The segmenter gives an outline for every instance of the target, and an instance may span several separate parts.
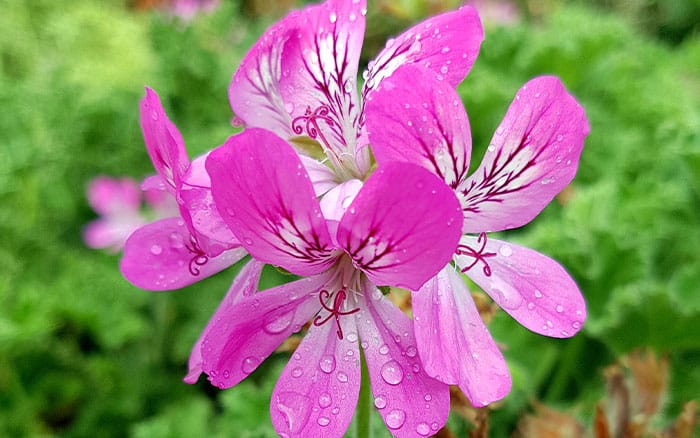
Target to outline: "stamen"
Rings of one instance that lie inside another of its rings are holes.
[[[296,135],[302,135],[306,130],[306,133],[310,138],[315,139],[319,138],[322,142],[326,149],[330,147],[329,143],[321,131],[318,120],[322,120],[326,122],[328,126],[332,128],[337,123],[329,116],[330,108],[326,105],[321,105],[313,111],[308,106],[304,115],[296,117],[292,122],[292,128]]]
[[[361,308],[356,308],[349,311],[342,311],[341,307],[347,296],[345,289],[340,289],[335,295],[332,308],[327,305],[326,301],[330,299],[331,295],[328,291],[324,289],[319,293],[319,298],[321,305],[329,313],[324,319],[319,315],[314,319],[313,324],[320,327],[332,318],[334,316],[337,326],[337,335],[340,340],[342,340],[344,336],[340,322],[340,316],[344,316],[353,314],[359,312]]]
[[[479,234],[476,242],[481,244],[481,247],[477,250],[467,245],[459,245],[456,252],[457,255],[465,255],[474,258],[473,262],[468,266],[462,269],[461,272],[465,273],[481,262],[484,264],[483,269],[484,274],[488,277],[492,276],[492,271],[486,260],[487,257],[492,257],[497,254],[494,252],[484,252],[487,242],[487,236],[485,232]]]
[[[193,257],[190,259],[188,268],[191,275],[196,276],[200,275],[201,271],[199,268],[205,265],[209,261],[209,257],[205,253],[199,246],[197,241],[194,236],[190,236],[190,243],[185,245],[189,252],[193,254]]]

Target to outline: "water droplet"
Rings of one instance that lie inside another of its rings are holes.
[[[337,20],[337,14],[334,12],[332,12],[329,17],[329,21],[332,23],[335,23]]]
[[[500,256],[507,257],[512,256],[513,252],[512,248],[508,245],[502,245],[499,249]]]
[[[158,112],[155,110],[154,109],[151,113],[152,119],[155,121],[157,121],[159,118]]]
[[[329,418],[325,417],[326,416],[322,416],[318,418],[317,422],[319,425],[323,427],[328,426],[328,425],[330,422]]]
[[[291,325],[294,314],[293,312],[289,312],[282,315],[271,315],[265,324],[264,329],[267,333],[272,334],[278,334],[284,332]]]
[[[320,407],[325,408],[326,408],[332,404],[332,398],[330,394],[325,392],[319,396],[318,401]]]
[[[161,246],[156,244],[155,244],[151,246],[150,250],[151,254],[156,255],[156,256],[162,254],[163,250]]]
[[[385,344],[379,348],[379,351],[381,355],[385,355],[388,354],[389,350],[389,347]]]
[[[244,238],[244,243],[248,245],[253,245],[253,240],[249,238]]]
[[[230,375],[230,374],[229,370],[224,370],[224,371],[223,375],[225,379],[229,379]]]
[[[338,372],[336,376],[339,382],[344,383],[348,382],[348,375],[343,372]]]
[[[276,408],[283,416],[288,430],[292,436],[297,436],[307,423],[311,412],[312,401],[304,395],[293,391],[285,391],[278,394],[276,398]]]
[[[322,371],[327,374],[329,374],[335,370],[336,365],[336,361],[334,356],[330,355],[325,355],[327,356],[323,356],[319,362],[319,366]]]
[[[303,374],[303,369],[299,367],[292,369],[291,375],[295,378],[298,378],[302,376]]]
[[[385,382],[391,385],[397,385],[401,383],[404,375],[403,370],[399,364],[395,360],[391,360],[383,365],[381,369],[381,376]]]
[[[248,356],[250,357],[245,358],[242,365],[242,372],[245,374],[249,374],[253,372],[257,367],[260,363],[260,360],[257,358],[252,356]]]
[[[426,394],[424,397],[424,399],[426,402],[430,402],[432,400],[432,396],[430,394]]]
[[[556,140],[560,142],[563,140],[563,135],[559,134],[558,136],[557,134]]]
[[[443,74],[447,74],[448,70],[448,67],[445,65],[443,65],[440,70],[441,73]]]
[[[356,209],[354,206],[352,207],[348,210],[350,213],[350,214],[354,214],[356,213]]]
[[[416,373],[420,372],[420,367],[416,362],[414,365],[413,363],[412,369],[414,373]]]
[[[536,305],[532,302],[530,302],[527,304],[527,308],[530,310],[534,310],[535,306]]]
[[[347,334],[347,340],[351,342],[355,342],[358,340],[357,333],[353,332]],[[350,352],[349,355],[352,355]]]
[[[562,313],[564,309],[562,305],[557,305],[555,309],[557,313]]]
[[[536,298],[541,299],[543,296],[542,292],[539,290],[535,290],[534,294]]]
[[[382,396],[376,396],[374,400],[374,404],[377,409],[383,409],[386,407],[387,403],[386,399]]]
[[[352,22],[356,21],[357,16],[356,15],[354,12],[351,12],[349,15],[349,20]]]
[[[385,418],[385,422],[389,429],[398,429],[402,427],[406,419],[406,415],[404,411],[399,409],[395,409],[390,411]]]
[[[183,237],[180,233],[174,232],[169,235],[170,246],[175,249],[179,249],[184,247],[184,241]]]
[[[488,151],[490,152],[494,152],[496,150],[496,146],[492,144],[490,144],[487,148]]]
[[[546,324],[549,328],[553,328],[553,324],[552,321],[548,320],[547,319]]]
[[[562,336],[567,337],[569,336],[569,333],[567,331],[563,330],[562,329],[561,334]]]
[[[417,433],[423,436],[427,436],[429,435],[431,431],[430,426],[426,423],[421,423],[417,425],[416,430]]]
[[[581,323],[577,321],[575,321],[572,323],[572,327],[576,330],[580,329],[581,325]]]
[[[431,429],[434,431],[437,431],[439,428],[439,424],[437,422],[433,422],[431,425]]]
[[[501,135],[504,133],[504,128],[501,126],[499,126],[496,131],[496,134]]]
[[[411,358],[415,357],[417,353],[417,352],[416,348],[413,346],[409,346],[406,350],[406,355]]]

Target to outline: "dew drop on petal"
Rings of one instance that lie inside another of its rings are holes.
[[[391,385],[396,385],[400,384],[403,380],[404,375],[403,370],[399,364],[399,363],[394,360],[391,360],[383,365],[381,369],[381,376],[385,382]]]
[[[281,316],[275,315],[269,320],[265,323],[264,329],[267,333],[272,334],[277,334],[281,333],[287,329],[291,324],[294,315],[293,312],[289,312]]]
[[[418,424],[416,428],[416,432],[422,436],[428,436],[431,432],[430,426],[426,423],[421,422],[423,423]]]
[[[174,232],[170,234],[169,238],[170,246],[174,249],[179,249],[184,247],[184,241],[183,237],[180,233]]]
[[[338,381],[344,383],[348,382],[348,375],[343,372],[338,372],[336,376]]]
[[[299,367],[297,367],[292,370],[291,374],[294,378],[298,378],[302,376],[303,374],[303,369]]]
[[[537,290],[534,293],[535,297],[539,299],[543,297],[543,295],[541,291]]]
[[[327,374],[329,374],[335,370],[336,366],[336,361],[334,356],[330,355],[324,355],[319,362],[319,366],[322,371]]]
[[[318,399],[318,403],[321,408],[326,408],[332,404],[332,398],[330,394],[325,392],[320,395]]]
[[[402,427],[406,419],[406,415],[404,411],[399,409],[395,409],[390,411],[385,418],[385,422],[388,428],[393,429],[398,429]]]
[[[330,419],[324,416],[322,416],[317,419],[317,423],[321,426],[324,427],[329,425],[330,423]]]
[[[557,305],[555,309],[557,313],[562,313],[564,309],[562,305]]]
[[[385,355],[388,354],[389,350],[389,347],[385,344],[379,348],[379,351],[381,355]]]
[[[415,357],[417,353],[417,352],[416,348],[413,346],[409,346],[406,350],[406,355],[411,358]]]
[[[253,245],[253,243],[254,243],[252,239],[248,238],[244,238],[244,243],[248,245]]]
[[[572,323],[572,327],[576,330],[580,329],[581,325],[581,323],[577,321],[575,321]]]
[[[260,363],[259,359],[253,356],[248,356],[250,357],[245,358],[242,365],[242,372],[245,374],[249,374],[253,372],[257,367]]]
[[[150,249],[151,254],[156,255],[156,256],[162,254],[163,250],[161,246],[156,244],[153,244]]]
[[[387,403],[386,399],[382,396],[376,396],[374,400],[374,404],[377,409],[383,409],[386,407]]]
[[[504,257],[508,257],[512,255],[514,253],[513,252],[512,248],[508,245],[502,245],[499,249],[499,254]]]
[[[332,23],[335,23],[337,20],[337,14],[334,12],[332,12],[329,17],[329,21]]]

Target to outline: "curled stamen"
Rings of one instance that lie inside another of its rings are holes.
[[[485,232],[479,234],[476,242],[481,244],[481,247],[477,250],[467,245],[459,245],[456,252],[457,255],[464,255],[474,258],[473,262],[468,266],[462,269],[461,272],[465,273],[481,262],[483,263],[483,272],[488,277],[492,276],[492,271],[486,259],[488,257],[492,257],[497,254],[493,252],[484,252],[487,242],[487,236]]]
[[[292,122],[292,128],[296,135],[301,135],[305,131],[310,138],[315,139],[320,136],[323,141],[327,144],[323,135],[320,131],[319,123],[318,120],[323,120],[331,127],[335,126],[335,121],[329,116],[330,108],[325,105],[321,105],[313,111],[308,106],[304,115],[296,117]]]
[[[185,245],[189,252],[193,254],[193,257],[190,259],[188,268],[191,275],[196,276],[200,275],[201,271],[199,268],[205,265],[209,261],[209,257],[205,253],[199,246],[194,236],[190,236],[190,243]]]
[[[337,326],[337,336],[341,341],[344,337],[340,321],[340,316],[350,315],[360,311],[360,309],[356,308],[349,311],[342,311],[341,307],[347,296],[345,289],[340,289],[335,295],[332,308],[326,304],[326,301],[330,299],[331,295],[328,291],[324,289],[319,293],[319,298],[321,305],[329,313],[324,319],[319,315],[314,319],[313,324],[316,326],[321,326],[331,319],[331,316],[335,318]]]

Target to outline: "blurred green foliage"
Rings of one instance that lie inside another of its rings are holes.
[[[131,436],[142,437],[211,436],[274,437],[268,414],[269,394],[286,358],[280,353],[237,388],[220,392],[203,381],[192,387],[181,382],[191,346],[227,288],[238,266],[180,292],[151,294],[129,286],[117,272],[118,257],[85,249],[80,236],[82,225],[94,217],[83,196],[87,180],[99,174],[141,177],[152,171],[140,137],[137,104],[146,83],[159,92],[172,119],[182,131],[192,157],[220,143],[233,132],[226,92],[228,82],[240,59],[270,21],[243,15],[238,1],[225,2],[216,12],[185,23],[154,13],[135,13],[122,1],[73,0],[69,8],[62,2],[0,0],[0,159],[0,267],[0,436]],[[700,394],[700,290],[700,40],[690,27],[681,27],[673,49],[635,28],[636,11],[624,16],[553,0],[554,7],[543,16],[507,27],[487,23],[487,38],[472,72],[460,87],[474,132],[475,166],[518,87],[537,74],[557,74],[585,107],[592,126],[576,179],[569,190],[527,227],[503,236],[555,257],[574,275],[588,299],[589,318],[581,335],[569,340],[554,340],[531,334],[500,312],[490,327],[504,350],[515,379],[513,392],[491,415],[492,436],[508,436],[533,399],[576,410],[583,420],[592,416],[593,406],[604,394],[600,369],[632,348],[647,346],[669,355],[673,368],[667,415],[676,415],[681,403]],[[400,29],[381,25],[387,18],[369,15],[372,42]],[[467,422],[453,415],[451,429],[463,433]],[[388,435],[375,417],[376,436]],[[653,2],[666,7],[694,2]],[[280,281],[274,274],[267,274],[266,283]],[[376,54],[376,42],[366,55]]]

